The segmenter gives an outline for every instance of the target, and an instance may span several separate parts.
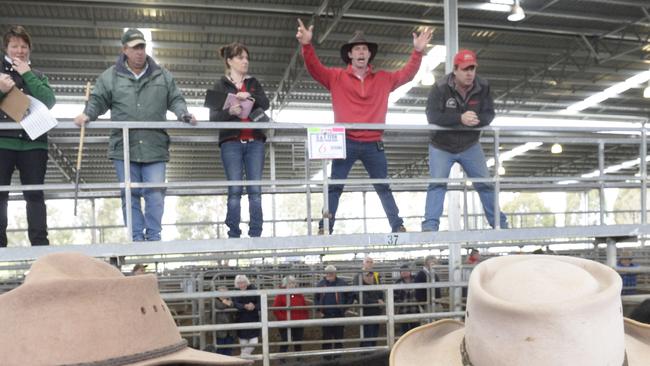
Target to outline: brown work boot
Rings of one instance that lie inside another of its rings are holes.
[[[400,225],[399,227],[393,230],[393,233],[407,232],[406,227],[405,229],[404,225]]]
[[[318,231],[318,235],[324,235],[324,228],[319,228]]]

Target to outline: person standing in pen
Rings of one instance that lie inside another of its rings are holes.
[[[0,72],[0,102],[14,87],[37,99],[49,108],[53,107],[56,101],[54,93],[48,82],[47,77],[41,72],[31,67],[30,57],[32,49],[32,41],[30,35],[23,26],[12,26],[3,34],[3,45],[4,55]],[[32,141],[24,130],[0,130],[0,185],[6,186],[10,185],[13,172],[17,169],[20,174],[20,181],[22,185],[44,184],[48,158],[47,134],[44,134]],[[49,245],[47,226],[47,215],[44,194],[42,190],[30,190],[22,192],[26,202],[26,213],[28,228],[28,237],[32,246]],[[7,213],[9,192],[0,192],[0,247],[6,247],[8,243],[7,235],[8,217]],[[0,124],[7,123],[16,124],[9,116],[0,110]]]
[[[257,129],[225,129],[220,131],[219,138],[219,144],[221,151],[221,157],[226,176],[229,181],[242,181],[245,175],[247,180],[261,180],[264,166],[265,148],[266,137],[262,131]],[[259,81],[248,74],[249,64],[249,52],[246,46],[237,42],[221,47],[219,52],[225,63],[225,74],[215,83],[214,90],[219,92],[235,94],[240,101],[252,100],[253,104],[252,110],[267,110],[270,105],[269,101]],[[227,235],[231,238],[239,238],[241,234],[240,224],[241,218],[241,209],[240,202],[244,186],[228,186],[226,224],[229,230]],[[260,237],[263,229],[263,214],[262,210],[261,185],[247,185],[246,189],[249,203],[249,237]],[[250,116],[240,117],[242,110],[242,105],[236,104],[227,109],[217,108],[210,108],[210,121],[223,122],[239,121],[244,122],[251,122]]]
[[[166,120],[166,111],[170,110],[181,120],[195,124],[197,119],[188,112],[186,103],[170,72],[158,65],[145,51],[146,41],[143,33],[136,29],[128,29],[121,38],[122,50],[115,64],[102,73],[98,78],[83,113],[77,116],[74,121],[79,126],[96,118],[111,109],[111,121],[144,121],[153,123]],[[130,174],[131,182],[142,183],[165,183],[166,164],[169,159],[169,137],[165,129],[130,129],[129,134]],[[160,241],[162,228],[161,223],[164,210],[164,188],[131,189],[132,234],[133,241]],[[110,134],[108,156],[113,162],[118,180],[123,183],[125,178],[122,129],[113,129]],[[121,190],[123,214],[126,222],[126,209],[125,191]],[[144,211],[140,203],[143,197],[145,202]]]
[[[302,21],[298,19],[299,26],[296,37],[301,45],[305,66],[312,77],[330,91],[335,123],[361,123],[384,124],[388,108],[389,94],[400,86],[412,80],[419,69],[424,50],[432,35],[431,28],[426,28],[419,34],[412,33],[414,49],[406,65],[396,72],[376,71],[371,64],[377,54],[378,44],[367,40],[362,31],[357,31],[348,43],[344,44],[340,49],[341,57],[348,67],[342,68],[326,67],[320,61],[311,42],[313,34],[313,26],[305,27]],[[358,130],[346,130],[346,158],[332,160],[331,179],[346,179],[352,167],[357,160],[361,160],[370,177],[374,179],[387,179],[387,163],[382,139],[383,130]],[[406,232],[403,221],[389,185],[383,183],[373,185],[379,197],[390,224],[391,232]],[[332,233],[340,197],[345,186],[341,184],[331,184],[329,188],[328,202],[329,232]],[[323,219],[319,224],[319,234],[324,234]]]

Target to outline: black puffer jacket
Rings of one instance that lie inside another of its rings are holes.
[[[473,87],[464,99],[455,89],[454,76],[451,72],[445,78],[434,85],[430,92],[427,103],[426,112],[428,123],[444,127],[456,129],[458,131],[431,131],[431,144],[437,148],[452,153],[459,153],[477,143],[480,137],[480,132],[474,129],[489,125],[495,117],[493,102],[488,82],[476,76]],[[464,112],[472,110],[479,116],[480,123],[474,127],[465,126],[461,122],[461,116]]]
[[[260,322],[260,296],[237,296],[239,297],[232,297],[233,305],[238,310],[237,323],[254,322]],[[237,331],[240,338],[249,339],[259,337],[260,333],[260,329],[241,329]],[[251,303],[255,306],[254,310],[249,310],[245,309],[245,304]],[[254,290],[256,289],[254,285],[249,285],[246,290]]]
[[[261,85],[257,79],[253,77],[247,77],[244,81],[245,88],[255,100],[252,110],[259,108],[266,110],[270,107],[270,103]],[[241,121],[238,117],[229,114],[228,110],[210,108],[210,121],[223,122]],[[236,94],[238,93],[237,87],[224,75],[216,82],[213,89],[220,92]],[[219,141],[219,145],[228,140],[238,137],[241,130],[231,129],[220,130]],[[266,137],[262,131],[257,129],[253,130],[254,138],[265,141]]]

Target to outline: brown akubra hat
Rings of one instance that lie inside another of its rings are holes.
[[[368,63],[372,62],[376,55],[378,50],[378,44],[366,40],[365,36],[363,31],[357,30],[349,41],[349,42],[343,45],[340,50],[341,57],[346,64],[350,64],[351,60],[348,54],[351,50],[353,46],[360,44],[366,44],[371,54]]]
[[[120,271],[106,263],[79,253],[58,253],[44,256],[34,262],[22,285],[0,296],[0,323],[2,327],[0,334],[0,363],[5,366],[76,365],[111,366],[147,366],[172,364],[199,365],[248,365],[250,361],[191,349],[180,335],[168,308],[160,296],[155,276],[149,275],[125,277]]]

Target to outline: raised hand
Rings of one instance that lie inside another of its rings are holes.
[[[426,45],[428,44],[432,37],[433,32],[433,28],[426,27],[420,32],[419,36],[417,33],[413,33],[413,44],[416,51],[421,52],[425,49]]]
[[[312,39],[313,33],[313,25],[311,25],[307,29],[300,18],[298,18],[298,24],[299,24],[297,32],[296,37],[300,44],[305,45],[310,44]]]
[[[12,59],[12,61],[13,69],[17,71],[20,75],[22,75],[31,70],[31,69],[28,62],[20,60],[21,59]]]

